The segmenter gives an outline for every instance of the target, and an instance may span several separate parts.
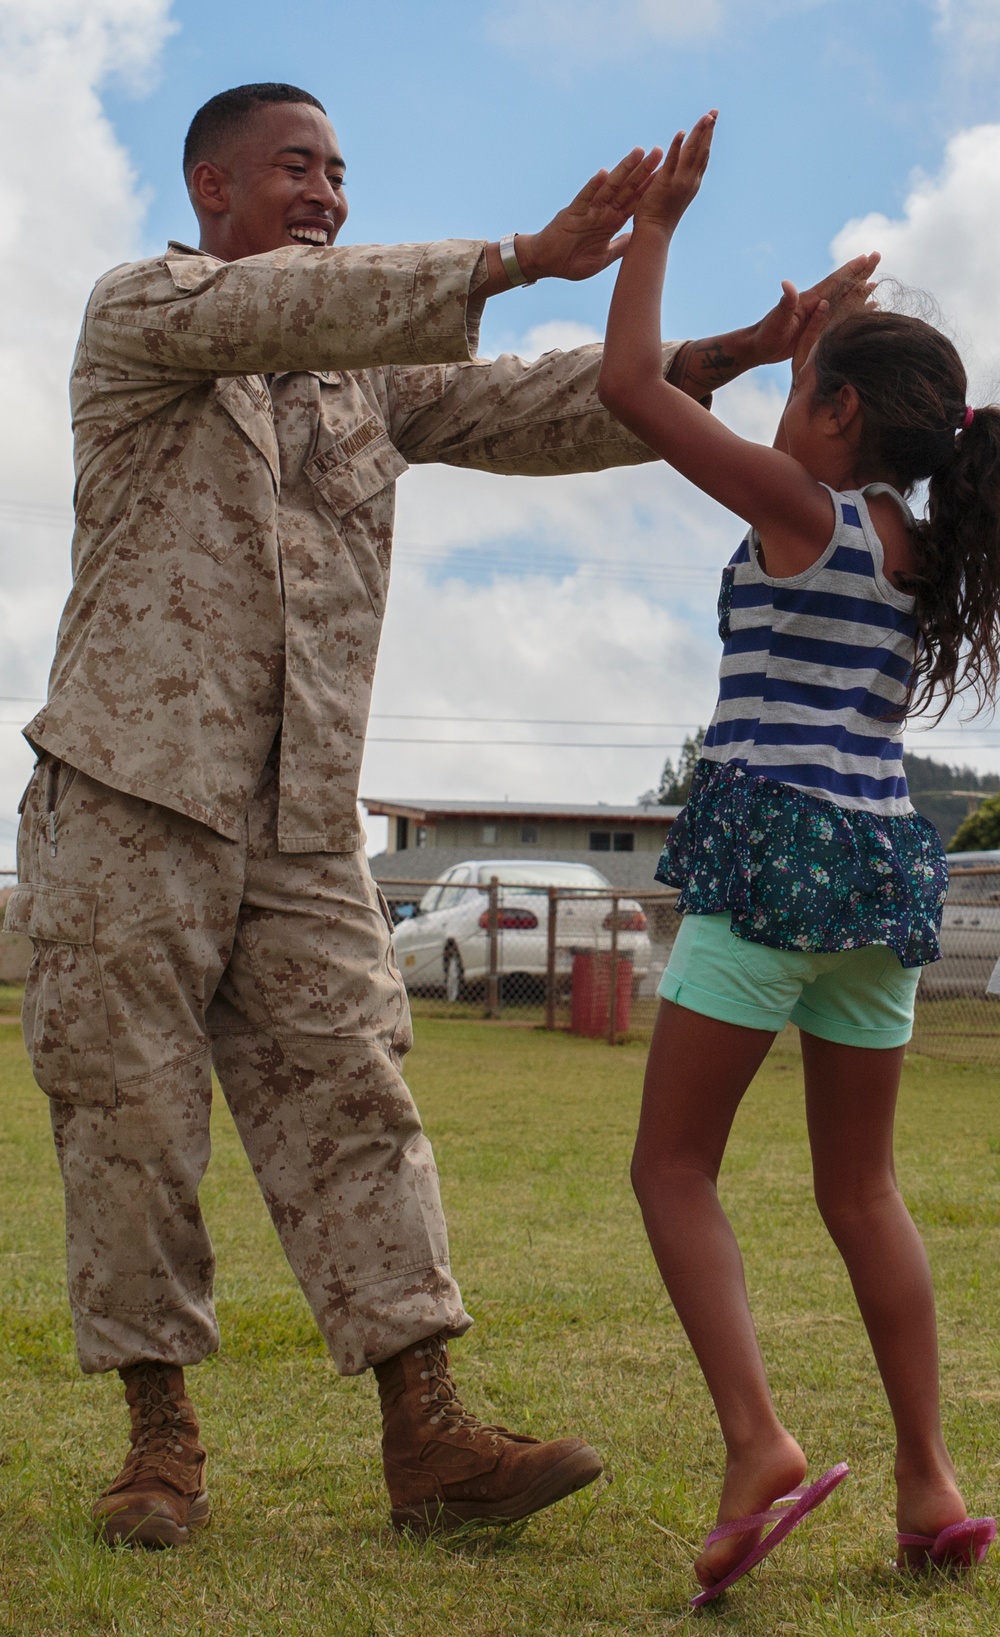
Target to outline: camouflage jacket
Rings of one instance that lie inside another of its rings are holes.
[[[356,797],[390,565],[395,481],[412,462],[440,461],[502,473],[562,473],[649,460],[652,455],[603,411],[595,396],[600,347],[548,355],[534,364],[474,359],[485,260],[481,242],[430,245],[283,250],[229,264],[173,243],[163,256],[115,269],[99,281],[88,304],[71,379],[77,481],[72,590],[61,621],[47,704],[24,729],[31,743],[117,789],[177,810],[236,840],[275,733],[281,728],[279,847],[287,852],[349,851],[360,839]]]

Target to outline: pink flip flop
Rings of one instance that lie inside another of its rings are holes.
[[[899,1547],[921,1548],[919,1555],[902,1566],[905,1571],[916,1572],[931,1568],[949,1570],[967,1569],[982,1563],[998,1533],[997,1523],[991,1516],[964,1520],[945,1528],[935,1537],[900,1533],[896,1535]]]
[[[762,1527],[773,1520],[774,1526],[727,1576],[691,1599],[691,1608],[697,1608],[714,1599],[741,1578],[780,1544],[804,1517],[822,1503],[849,1473],[848,1464],[840,1463],[829,1470],[812,1484],[795,1489],[775,1502],[768,1510],[718,1525],[706,1538],[706,1545]]]

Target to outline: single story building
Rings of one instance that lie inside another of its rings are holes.
[[[387,849],[370,860],[373,873],[384,890],[395,881],[432,881],[453,865],[469,859],[546,859],[593,864],[614,886],[633,892],[672,892],[653,880],[657,860],[670,827],[681,809],[675,806],[631,806],[505,802],[390,800],[364,797],[367,813],[388,818]]]

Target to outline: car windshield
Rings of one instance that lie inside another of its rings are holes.
[[[479,872],[480,883],[487,884],[494,875],[502,885],[524,886],[526,890],[540,892],[551,886],[584,888],[605,887],[610,884],[599,871],[589,866],[566,863],[540,863],[512,861],[482,866]]]

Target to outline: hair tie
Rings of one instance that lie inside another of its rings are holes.
[[[960,430],[966,430],[971,425],[975,414],[975,409],[971,406],[966,406],[964,415]]]

